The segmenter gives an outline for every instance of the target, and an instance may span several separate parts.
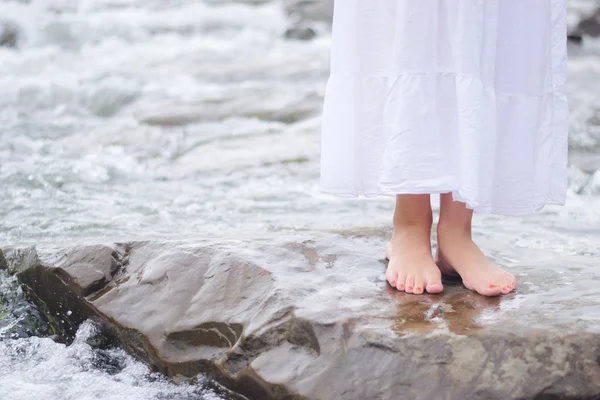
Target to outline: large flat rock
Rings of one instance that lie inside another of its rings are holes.
[[[14,273],[73,328],[90,316],[100,320],[126,350],[163,373],[179,378],[204,373],[251,399],[556,399],[590,399],[600,397],[600,287],[597,266],[590,257],[519,249],[519,260],[532,260],[536,262],[510,261],[506,255],[494,257],[520,275],[520,285],[516,293],[499,298],[485,298],[469,292],[458,285],[448,285],[444,294],[419,296],[401,294],[388,287],[384,279],[385,265],[381,254],[388,231],[357,231],[252,241],[142,242],[59,248],[6,248],[0,265]]]

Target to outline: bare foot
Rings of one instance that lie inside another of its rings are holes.
[[[426,291],[430,293],[439,293],[443,291],[440,271],[433,259],[431,249],[431,238],[432,214],[430,204],[429,195],[397,195],[396,208],[394,219],[394,234],[387,247],[386,255],[389,260],[386,277],[390,285],[401,291],[414,294],[422,294]]]
[[[442,272],[450,274],[454,271],[460,275],[466,288],[485,296],[495,296],[509,293],[515,289],[517,284],[516,278],[511,274],[503,270],[488,260],[476,244],[472,241],[471,229],[472,210],[468,210],[464,204],[452,201],[451,194],[444,194],[441,201],[440,218],[437,229],[438,239],[438,247],[437,264]]]

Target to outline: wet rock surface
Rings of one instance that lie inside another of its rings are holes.
[[[201,372],[251,399],[434,399],[587,399],[600,395],[600,292],[597,265],[592,257],[520,249],[518,254],[491,257],[521,277],[518,292],[501,298],[485,298],[468,292],[459,285],[448,284],[442,296],[414,296],[398,293],[386,285],[380,251],[389,232],[375,231],[349,231],[260,241],[138,242],[70,248],[4,248],[7,269],[33,290],[52,312],[64,316],[65,324],[76,326],[90,316],[104,324],[107,336],[156,370],[175,378],[192,377]]]

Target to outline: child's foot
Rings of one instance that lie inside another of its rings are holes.
[[[467,209],[463,203],[454,202],[445,195],[442,195],[440,218],[437,229],[438,239],[438,249],[437,264],[442,272],[446,274],[458,273],[461,277],[465,286],[470,290],[475,291],[484,296],[495,296],[509,293],[515,289],[517,284],[516,279],[513,275],[503,270],[488,260],[480,249],[473,241],[471,235],[471,223],[472,211]]]
[[[466,288],[485,296],[496,296],[500,294],[508,294],[516,288],[516,278],[509,273],[503,270],[488,260],[479,248],[470,237],[449,232],[444,233],[442,228],[438,228],[438,251],[437,264],[443,273],[452,274],[454,271],[460,275]]]
[[[431,254],[430,244],[426,246],[414,239],[408,231],[405,235],[395,235],[387,245],[386,254],[389,261],[386,276],[388,281],[391,286],[407,293],[418,294],[423,294],[425,291],[432,294],[441,293],[443,289],[440,270],[435,263]]]
[[[390,285],[405,293],[421,294],[425,292],[432,293],[439,293],[443,291],[441,280],[441,274],[433,259],[431,249],[431,236],[432,216],[429,195],[399,195],[397,198],[394,219],[394,234],[387,248],[386,254],[389,261],[386,277]]]

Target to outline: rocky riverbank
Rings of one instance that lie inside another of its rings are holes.
[[[468,292],[459,285],[448,284],[444,295],[419,297],[397,293],[386,285],[383,274],[384,264],[373,251],[384,243],[387,232],[345,231],[307,240],[240,242],[236,241],[162,242],[140,242],[45,249],[5,247],[0,266],[14,274],[73,332],[88,317],[99,321],[111,339],[152,368],[180,380],[203,372],[227,387],[252,399],[510,399],[585,399],[600,395],[600,290],[597,267],[591,258],[554,254],[520,254],[537,262],[518,266],[522,282],[516,294],[490,300]]]

